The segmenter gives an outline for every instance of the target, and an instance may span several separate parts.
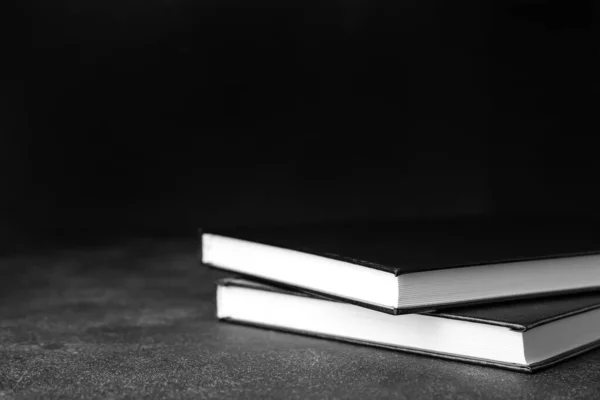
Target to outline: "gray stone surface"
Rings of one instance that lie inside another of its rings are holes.
[[[138,242],[124,246],[58,251],[51,254],[0,259],[0,398],[320,398],[485,398],[504,399],[513,397],[531,399],[600,398],[600,351],[595,351],[532,375],[341,343],[235,325],[217,323],[214,316],[214,280],[222,275],[197,266],[194,241]]]

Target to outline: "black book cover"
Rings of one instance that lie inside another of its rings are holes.
[[[304,252],[381,270],[399,275],[409,273],[499,263],[600,253],[600,227],[590,223],[541,220],[512,221],[484,220],[473,219],[468,221],[415,221],[393,222],[367,221],[288,226],[245,227],[224,229],[210,228],[201,229],[200,233],[210,233]]]

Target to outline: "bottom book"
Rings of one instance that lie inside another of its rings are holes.
[[[392,315],[348,304],[243,279],[224,279],[217,283],[217,318],[223,320],[331,339],[410,352],[528,372],[532,372],[581,353],[600,345],[600,293],[592,293],[446,309],[442,312],[396,315]]]

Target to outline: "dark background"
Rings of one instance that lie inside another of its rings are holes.
[[[111,238],[121,236],[189,233],[202,226],[354,219],[410,219],[493,215],[590,218],[600,215],[597,177],[600,172],[597,149],[599,76],[598,47],[598,5],[584,1],[498,1],[494,2],[390,1],[195,1],[18,1],[15,15],[4,24],[3,65],[9,67],[1,84],[0,133],[1,176],[0,235],[6,248],[58,239]]]

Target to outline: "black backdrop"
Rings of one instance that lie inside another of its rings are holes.
[[[4,65],[10,67],[2,84],[1,139],[3,194],[0,198],[0,230],[8,242],[59,237],[88,237],[190,231],[199,226],[359,218],[424,218],[498,214],[599,216],[596,182],[599,162],[594,137],[598,131],[598,7],[586,1],[514,1],[480,2],[327,0],[289,1],[173,1],[91,0],[33,1],[19,1],[4,35]]]

